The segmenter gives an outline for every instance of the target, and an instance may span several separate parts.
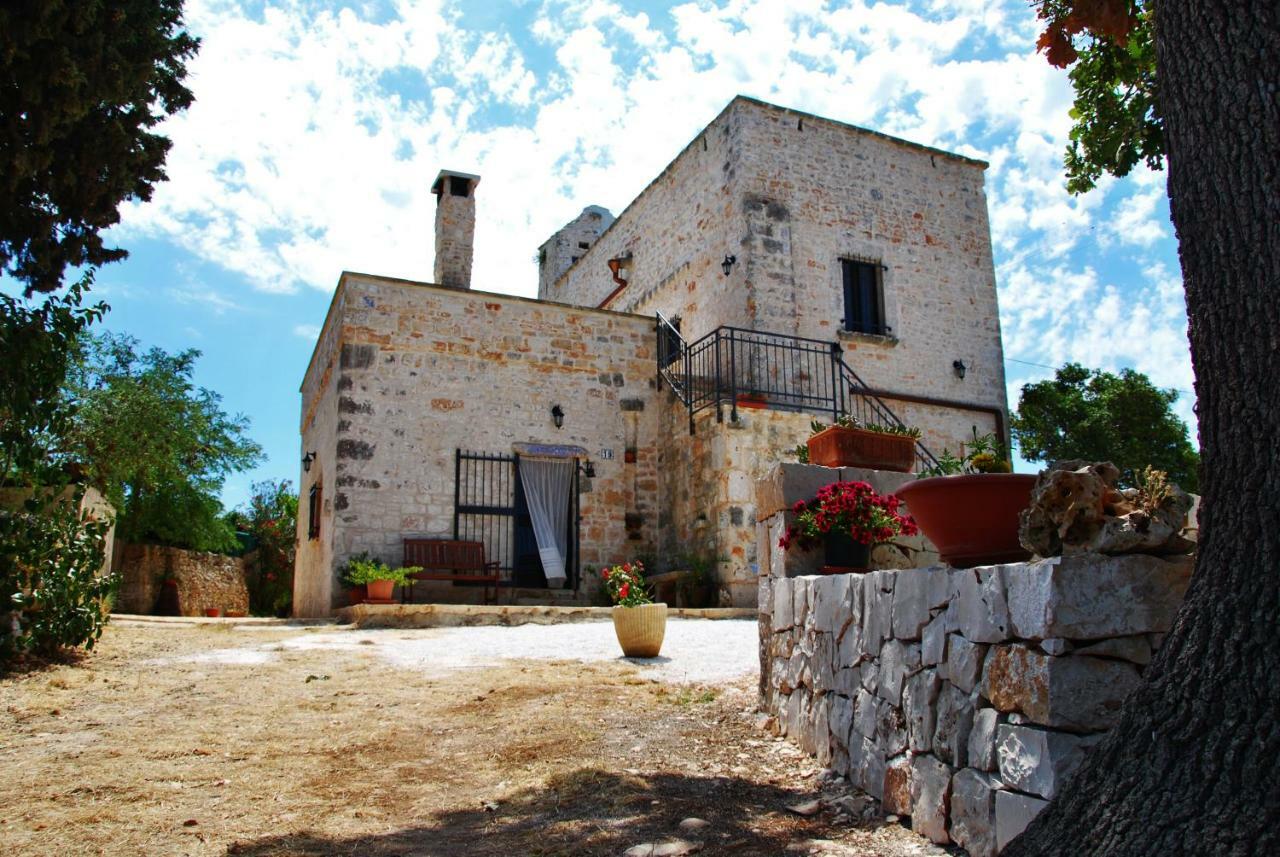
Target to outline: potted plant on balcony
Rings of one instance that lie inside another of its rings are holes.
[[[828,426],[814,420],[811,425],[813,432],[807,443],[808,461],[814,464],[832,467],[850,466],[897,472],[910,472],[915,459],[915,444],[920,435],[920,428],[893,424],[864,423],[846,414],[838,418],[834,425]]]
[[[374,603],[391,602],[395,585],[406,585],[409,575],[419,572],[421,568],[413,567],[391,568],[379,561],[366,558],[353,558],[347,565],[347,580],[354,585],[363,585],[368,593],[364,601]]]
[[[658,656],[665,634],[667,604],[653,602],[643,575],[645,566],[636,560],[600,570],[602,579],[613,606],[612,616],[618,641],[626,657],[650,658]]]
[[[875,545],[889,542],[901,535],[915,535],[917,528],[912,516],[899,513],[900,500],[896,497],[879,495],[867,482],[856,481],[834,483],[819,489],[814,500],[797,502],[793,508],[794,520],[778,544],[785,551],[794,546],[809,548],[822,544],[825,552],[825,564],[821,572],[828,574],[866,571],[870,565],[870,552]]]
[[[943,561],[958,568],[1021,561],[1031,556],[1018,542],[1019,513],[1029,505],[1035,474],[1014,474],[1001,442],[992,435],[978,435],[974,428],[973,438],[960,458],[944,451],[936,466],[920,472],[918,481],[902,486],[896,493],[908,506],[924,534],[936,546]]]

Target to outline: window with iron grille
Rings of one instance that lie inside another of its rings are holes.
[[[318,539],[320,535],[320,520],[322,497],[322,487],[318,484],[313,484],[309,491],[308,514],[308,539]]]
[[[891,331],[885,321],[883,290],[881,275],[882,267],[879,263],[853,259],[841,259],[844,297],[844,314],[843,326],[846,331],[884,335]]]

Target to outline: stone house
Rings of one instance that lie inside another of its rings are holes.
[[[480,539],[511,581],[527,588],[551,582],[585,594],[594,584],[585,568],[645,555],[664,569],[695,556],[712,560],[723,605],[755,605],[758,573],[754,482],[808,436],[810,420],[844,410],[876,422],[897,419],[923,428],[920,454],[958,448],[973,431],[1005,433],[1006,395],[984,180],[986,163],[800,112],[737,96],[617,218],[593,205],[541,245],[537,300],[470,288],[478,176],[443,170],[436,181],[436,264],[432,283],[343,272],[301,387],[302,493],[294,604],[298,615],[322,615],[346,603],[336,573],[350,555],[364,551],[398,564],[404,537]],[[437,597],[464,597],[460,587]]]

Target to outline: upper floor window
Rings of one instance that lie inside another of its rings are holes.
[[[844,299],[844,313],[843,325],[845,330],[854,332],[883,335],[891,332],[885,321],[884,303],[880,264],[861,260],[841,259]]]

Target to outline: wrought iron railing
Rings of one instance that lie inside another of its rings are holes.
[[[688,344],[673,323],[657,313],[657,363],[659,388],[664,380],[688,408],[690,433],[694,433],[694,415],[709,408],[715,408],[718,422],[723,420],[723,409],[727,404],[735,421],[740,407],[762,406],[778,410],[819,413],[833,420],[846,413],[865,423],[901,426],[905,425],[843,360],[843,350],[838,343],[723,326]],[[936,465],[933,454],[918,441],[916,445],[917,468]]]

